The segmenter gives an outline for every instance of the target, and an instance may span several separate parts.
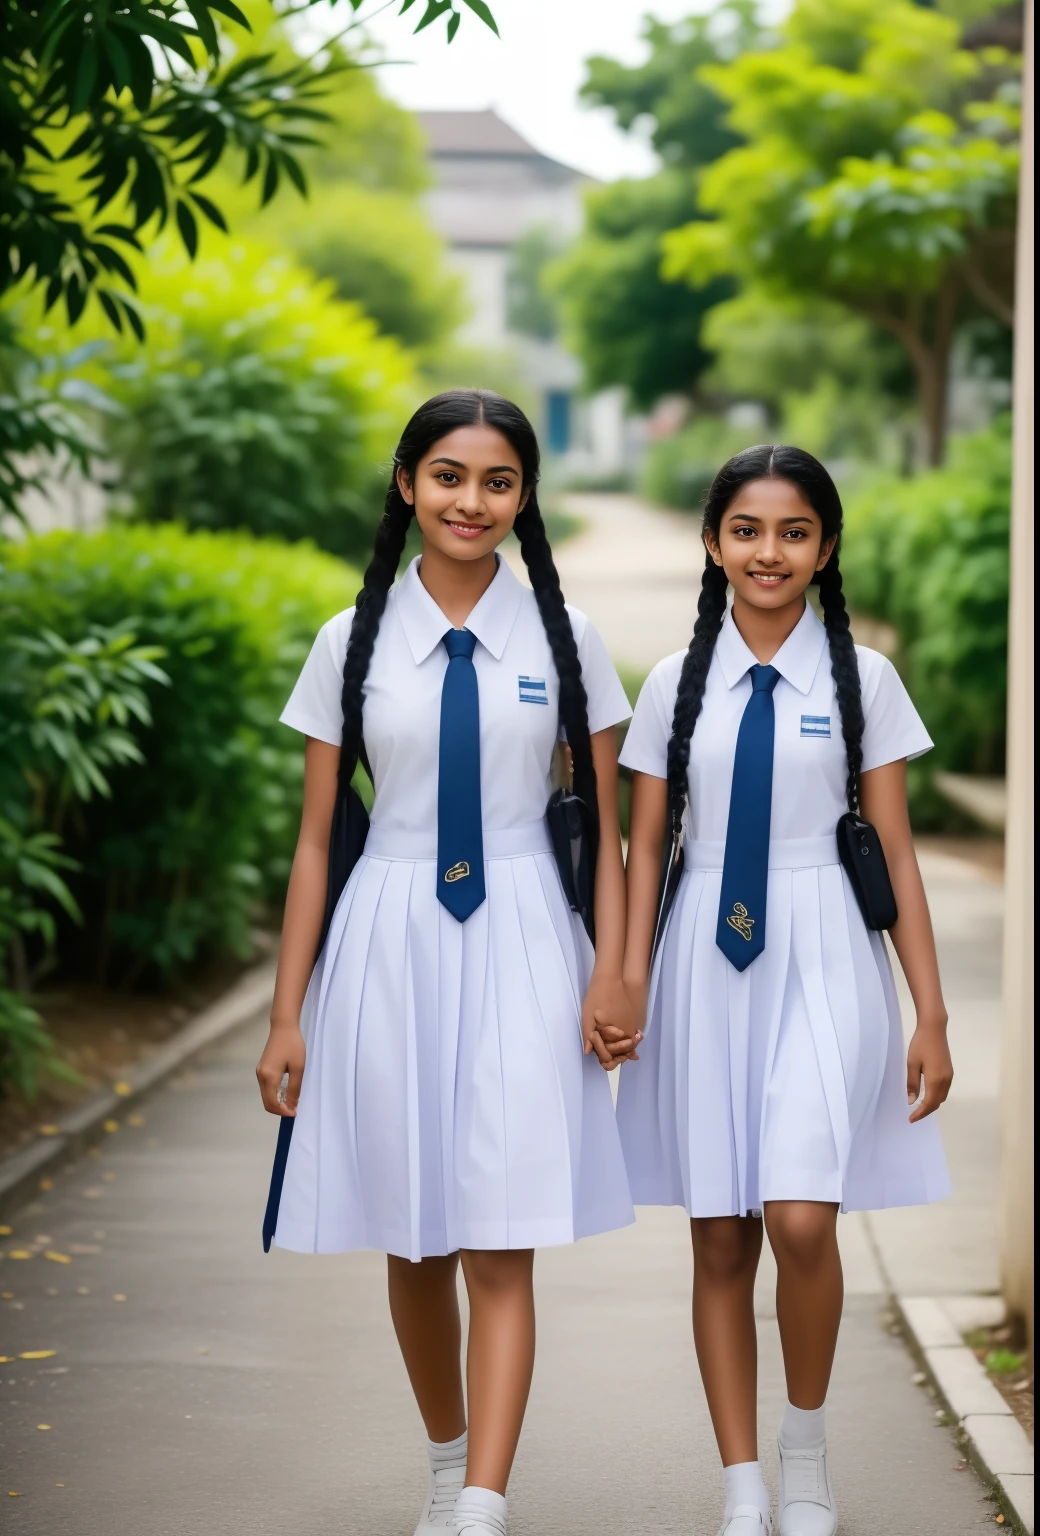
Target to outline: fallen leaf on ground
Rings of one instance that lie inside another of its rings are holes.
[[[93,1199],[101,1197],[105,1192],[102,1188],[96,1186],[80,1191],[83,1198]]]
[[[7,1257],[13,1260],[26,1260],[33,1257],[32,1251],[25,1249],[13,1249],[8,1251]]]
[[[39,1431],[49,1431],[53,1427],[48,1424],[40,1424],[36,1426]]]
[[[123,1097],[127,1096],[132,1093],[132,1086],[129,1082],[123,1081],[119,1081],[113,1084],[113,1090],[118,1096]]]
[[[48,1192],[54,1188],[54,1183],[52,1179],[48,1178],[41,1178],[39,1182],[39,1189],[43,1192]]]
[[[8,1497],[17,1497],[21,1496],[19,1492],[14,1490],[8,1490]]]
[[[145,1117],[137,1112],[127,1117],[127,1124],[134,1128],[142,1128],[145,1124]]]
[[[43,1124],[38,1127],[39,1134],[48,1137],[60,1134],[60,1126],[53,1124]]]
[[[125,1294],[121,1293],[115,1293],[112,1298],[114,1302],[125,1302],[127,1298]]]
[[[103,1130],[107,1133],[115,1133],[120,1129],[119,1122],[113,1119],[108,1119],[103,1122]]]
[[[0,1225],[0,1236],[11,1236],[13,1230],[9,1225]]]
[[[10,1300],[14,1299],[15,1293],[10,1291],[5,1291],[0,1293],[0,1297],[5,1300]]]
[[[58,1352],[54,1349],[44,1349],[46,1350],[26,1351],[21,1353],[18,1358],[24,1360],[40,1360],[54,1357]]]
[[[77,1293],[81,1296],[86,1296],[90,1294],[89,1287],[81,1286],[77,1288]]]
[[[44,1255],[45,1259],[56,1263],[65,1264],[70,1264],[72,1261],[69,1255],[53,1250],[48,1250]]]
[[[0,1364],[5,1363],[10,1363],[16,1358],[4,1355],[0,1357]]]
[[[77,1256],[92,1255],[98,1254],[103,1250],[96,1244],[87,1244],[73,1243],[68,1245],[70,1253]]]

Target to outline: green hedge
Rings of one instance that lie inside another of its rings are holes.
[[[681,510],[699,510],[716,472],[727,459],[742,449],[773,438],[769,427],[734,427],[721,417],[702,415],[671,436],[652,443],[645,456],[640,477],[640,490],[652,502]]]
[[[1010,422],[1004,417],[986,431],[951,441],[948,466],[907,479],[887,478],[874,481],[849,502],[841,561],[850,608],[892,625],[899,643],[895,660],[937,746],[922,765],[969,773],[1000,774],[1004,770],[1011,470]]]
[[[61,828],[65,849],[82,867],[68,879],[86,922],[61,934],[63,968],[113,982],[170,976],[214,949],[246,950],[251,912],[259,899],[278,900],[284,890],[298,823],[302,778],[301,743],[276,720],[319,625],[352,602],[360,582],[353,568],[304,544],[287,545],[236,533],[189,533],[180,527],[119,527],[95,534],[56,533],[4,548],[0,562],[0,644],[47,629],[75,641],[93,627],[130,623],[138,642],[163,648],[160,664],[171,682],[147,689],[152,721],[134,731],[145,761],[112,769],[112,795],[72,805]],[[29,814],[30,785],[4,787],[22,795]]]

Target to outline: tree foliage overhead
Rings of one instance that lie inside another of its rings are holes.
[[[572,343],[582,358],[591,387],[626,386],[635,404],[645,407],[667,392],[690,392],[710,359],[700,342],[700,324],[707,309],[733,291],[729,279],[713,280],[694,288],[662,279],[660,241],[666,232],[696,214],[695,193],[697,171],[741,141],[726,123],[726,103],[698,73],[702,66],[729,59],[760,37],[751,0],[730,0],[713,13],[670,25],[648,18],[643,31],[651,52],[646,62],[634,68],[600,56],[590,59],[582,95],[592,105],[610,107],[622,128],[637,130],[646,119],[653,119],[652,140],[665,165],[660,174],[643,180],[622,180],[587,194],[585,232],[554,273]]]
[[[1017,61],[1002,48],[966,49],[956,19],[902,0],[799,0],[781,28],[778,46],[748,51],[730,63],[704,66],[701,79],[729,104],[728,124],[745,139],[703,172],[698,205],[710,218],[692,222],[665,237],[665,274],[698,285],[724,274],[773,287],[777,292],[830,297],[860,311],[897,338],[914,365],[933,463],[942,457],[950,352],[957,323],[974,308],[1011,323],[1019,124]]]
[[[248,29],[247,18],[233,0],[75,0],[6,0],[0,18],[0,292],[22,280],[45,284],[48,305],[64,297],[69,322],[74,324],[93,290],[115,328],[141,326],[129,294],[135,282],[124,248],[137,246],[143,227],[173,218],[189,254],[195,254],[200,217],[223,228],[223,214],[199,186],[230,151],[242,152],[244,181],[257,183],[262,202],[270,202],[284,175],[302,191],[305,184],[297,150],[314,142],[313,129],[327,118],[318,103],[327,70],[305,60],[283,67],[271,53],[241,52],[228,60],[219,29],[226,20]],[[427,0],[417,31],[446,15],[449,42],[462,18],[453,0]],[[460,0],[493,28],[493,18],[484,0]],[[357,10],[363,0],[344,0],[344,9]],[[400,10],[409,11],[416,0],[404,0]]]

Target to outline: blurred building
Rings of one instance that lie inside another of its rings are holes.
[[[527,394],[538,398],[540,420],[535,422],[544,449],[572,473],[605,476],[622,470],[634,450],[634,425],[626,422],[623,391],[611,389],[589,397],[581,395],[581,364],[547,325],[525,313],[524,298],[537,302],[537,295],[521,291],[535,278],[539,247],[547,254],[565,247],[580,231],[583,219],[582,195],[593,179],[539,152],[492,110],[478,111],[425,111],[417,114],[428,140],[434,183],[426,199],[431,220],[449,246],[451,264],[464,276],[471,314],[458,336],[462,343],[509,355]]]

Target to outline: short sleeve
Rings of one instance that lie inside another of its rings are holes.
[[[575,610],[569,610],[576,640],[583,681],[588,701],[589,734],[604,730],[628,719],[632,712],[627,696],[600,635],[584,615]]]
[[[667,778],[667,754],[672,724],[678,680],[675,662],[681,666],[681,654],[659,663],[648,676],[639,694],[632,720],[619,760],[627,768],[663,779]]]
[[[913,759],[932,749],[933,743],[891,661],[877,653],[858,648],[862,680],[865,723],[863,742],[863,772],[904,758]]]
[[[339,745],[342,738],[342,677],[347,644],[355,612],[353,608],[338,615],[324,625],[317,636],[294,688],[280,718],[281,722],[306,735],[333,745]]]

